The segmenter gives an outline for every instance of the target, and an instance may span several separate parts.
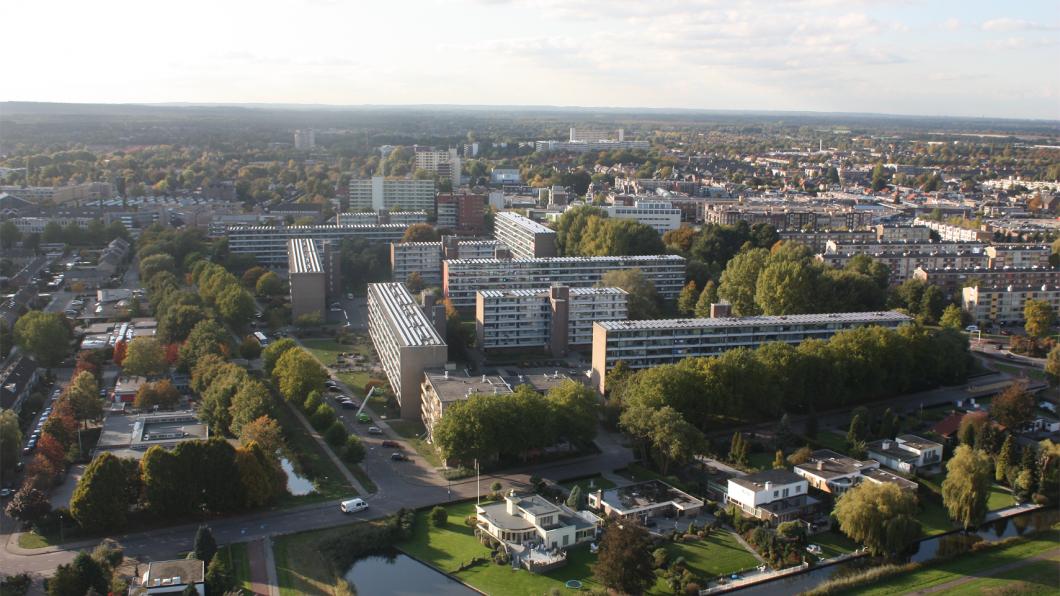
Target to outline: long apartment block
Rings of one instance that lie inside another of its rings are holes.
[[[550,288],[519,290],[489,290],[476,292],[476,330],[479,346],[486,350],[511,349],[544,349],[557,356],[565,355],[570,349],[585,348],[592,344],[592,324],[597,321],[623,320],[628,317],[628,294],[620,288],[571,288],[564,286],[554,286]]]
[[[962,307],[979,324],[1021,325],[1025,323],[1024,310],[1027,300],[1045,301],[1050,305],[1054,313],[1060,312],[1060,287],[1047,285],[1037,286],[1015,286],[990,287],[984,286],[962,288]]]
[[[984,251],[976,252],[966,251],[956,252],[921,251],[885,251],[869,253],[863,253],[888,266],[890,271],[889,282],[893,285],[897,285],[912,277],[917,268],[934,269],[987,267],[988,257]],[[844,268],[848,262],[856,256],[855,254],[819,254],[815,256],[817,260],[836,268]]]
[[[425,369],[444,366],[447,359],[447,345],[402,283],[370,283],[367,287],[368,326],[373,345],[399,404],[402,418],[412,419],[421,415],[420,386]]]
[[[238,226],[230,227],[227,232],[231,252],[254,255],[260,263],[276,266],[283,266],[287,261],[287,241],[296,238],[307,238],[317,241],[331,240],[339,242],[347,238],[358,238],[373,242],[390,242],[400,240],[408,226],[401,224],[363,225],[345,225],[324,224],[300,226]]]
[[[809,339],[826,339],[843,330],[869,325],[894,328],[912,321],[909,316],[892,311],[722,318],[711,318],[596,322],[593,326],[592,361],[591,380],[601,393],[606,390],[606,374],[620,361],[635,370],[673,363],[688,357],[713,356],[739,347],[754,348],[769,342],[796,344]]]
[[[841,243],[858,242],[867,242],[876,240],[877,236],[876,232],[871,230],[780,230],[778,233],[780,240],[800,243],[808,247],[815,254],[824,252],[827,243],[831,240]]]
[[[348,208],[352,211],[367,209],[380,210],[385,209],[389,210],[399,207],[408,210],[435,213],[435,185],[432,179],[421,180],[396,178],[387,178],[380,176],[374,176],[366,179],[351,179],[348,188]],[[338,199],[333,199],[332,203],[338,203]]]
[[[940,288],[947,297],[961,297],[963,287],[974,285],[987,288],[1012,286],[1023,287],[1060,286],[1060,270],[1046,267],[1007,267],[1001,268],[950,268],[934,269],[916,268],[913,277]]]
[[[396,282],[405,282],[413,272],[419,273],[424,282],[428,285],[439,286],[441,281],[442,241],[436,242],[422,242],[390,243],[390,254],[392,278]]]
[[[411,225],[417,223],[426,223],[428,219],[427,213],[423,211],[399,211],[390,212],[384,211],[349,212],[337,213],[335,222],[340,225],[365,225],[394,224]]]
[[[677,255],[642,255],[638,256],[564,257],[525,259],[460,259],[443,261],[443,292],[457,309],[469,311],[475,308],[476,292],[483,290],[535,289],[559,285],[573,287],[591,287],[597,285],[608,271],[639,269],[648,280],[652,281],[660,295],[666,298],[675,298],[683,286],[685,271],[685,259]]]
[[[987,245],[977,241],[944,241],[938,242],[902,240],[874,240],[862,242],[829,240],[825,245],[824,253],[849,255],[904,251],[909,252],[937,252],[952,253],[956,252],[985,253]]]
[[[1007,243],[996,243],[986,248],[986,252],[989,258],[989,267],[994,268],[1017,267],[1036,267],[1045,268],[1050,266],[1051,246],[1047,245]]]
[[[557,255],[556,240],[556,231],[517,213],[503,211],[496,214],[494,225],[494,234],[496,239],[504,244],[511,250],[513,257],[523,259],[553,257]]]

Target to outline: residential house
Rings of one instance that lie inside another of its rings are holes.
[[[520,496],[512,490],[502,502],[476,506],[477,530],[501,542],[511,554],[513,562],[535,573],[542,573],[566,564],[566,549],[577,544],[594,540],[601,519],[589,511],[575,511],[563,504],[554,504],[538,495]]]
[[[18,355],[0,373],[0,408],[13,410],[19,412],[26,399],[37,385],[40,377],[38,364],[32,359],[23,355]]]
[[[659,480],[650,480],[631,485],[605,490],[598,490],[588,495],[588,503],[591,508],[601,511],[605,515],[636,519],[647,525],[649,519],[656,517],[665,517],[669,518],[697,516],[704,503],[701,499],[694,497]]]
[[[883,439],[871,442],[865,447],[869,456],[888,468],[906,473],[914,473],[920,468],[933,466],[941,463],[943,445],[914,435],[905,434],[892,439]]]
[[[796,520],[811,515],[816,507],[818,501],[808,495],[808,483],[806,479],[787,470],[769,470],[743,476],[729,478],[726,501],[736,506],[745,514],[772,524]]]
[[[190,587],[200,596],[205,596],[205,563],[197,559],[176,559],[178,560],[156,561],[148,563],[147,569],[140,579],[140,585],[130,589],[130,594],[138,596],[143,595],[166,594],[180,594]]]
[[[813,451],[809,460],[794,467],[793,472],[806,480],[809,486],[822,492],[838,496],[855,486],[865,481],[877,483],[891,483],[907,490],[916,490],[917,484],[899,476],[880,470],[880,462],[873,460],[859,460],[825,449]]]

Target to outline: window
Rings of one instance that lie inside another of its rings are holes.
[[[773,491],[773,496],[774,498],[778,497],[779,493],[779,491]]]
[[[569,542],[569,535],[564,534],[562,538],[562,545],[564,546],[568,546]]]

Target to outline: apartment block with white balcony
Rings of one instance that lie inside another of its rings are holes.
[[[388,242],[400,240],[408,226],[397,224],[371,225],[347,225],[322,224],[301,226],[234,226],[228,228],[229,248],[233,253],[254,255],[260,263],[275,266],[282,266],[287,263],[287,240],[298,238],[307,238],[318,242],[328,240],[339,242],[347,238],[358,238],[373,242]]]
[[[675,207],[669,201],[645,201],[637,200],[633,206],[623,205],[613,205],[606,208],[609,217],[617,219],[626,219],[650,226],[660,234],[677,229],[681,224],[681,210]]]
[[[504,244],[511,250],[513,257],[528,259],[532,258],[553,257],[557,255],[556,232],[539,223],[517,213],[503,211],[496,214],[494,222],[494,235],[496,239]]]
[[[431,179],[418,179],[386,178],[382,176],[375,176],[365,179],[352,179],[348,187],[348,207],[351,212],[365,209],[380,210],[391,210],[397,207],[407,210],[435,213],[435,182]],[[332,202],[338,204],[338,200],[333,198]]]
[[[390,255],[392,275],[392,281],[404,283],[413,272],[418,273],[426,285],[439,286],[441,282],[442,242],[414,242],[390,243]]]

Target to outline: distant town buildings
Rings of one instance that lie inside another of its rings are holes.
[[[293,134],[294,140],[294,148],[297,150],[307,151],[315,149],[316,145],[315,140],[315,131],[311,129],[306,129],[302,130],[295,130]]]

